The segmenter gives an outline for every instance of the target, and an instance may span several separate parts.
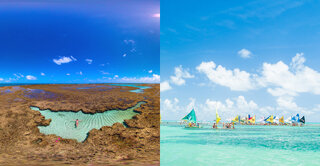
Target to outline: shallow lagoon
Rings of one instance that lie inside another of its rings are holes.
[[[160,141],[161,145],[160,149],[161,156],[160,161],[161,165],[167,166],[180,165],[250,165],[318,165],[320,162],[320,125],[309,125],[302,127],[276,126],[236,126],[236,130],[215,130],[208,127],[200,129],[187,129],[181,126],[165,126],[161,125],[161,139]]]
[[[52,119],[52,120],[49,126],[38,126],[41,133],[48,134],[54,134],[63,138],[75,139],[80,142],[83,142],[87,137],[88,132],[93,129],[99,129],[104,126],[111,126],[115,123],[120,122],[118,123],[123,123],[125,119],[130,119],[138,113],[133,110],[137,108],[142,104],[146,102],[140,102],[135,106],[126,110],[114,110],[106,111],[102,113],[88,114],[81,111],[77,112],[65,111],[54,112],[49,110],[41,110],[36,107],[29,107],[33,110],[38,111],[47,119]],[[75,127],[75,119],[79,119],[79,126]]]
[[[147,89],[151,87],[145,86],[139,86],[136,84],[110,84],[108,85],[117,86],[125,86],[138,88],[140,89],[130,90],[130,92],[140,93],[143,93],[144,91],[142,90]]]

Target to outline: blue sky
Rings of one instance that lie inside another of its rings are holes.
[[[179,120],[194,107],[199,120],[214,120],[216,106],[223,121],[227,121],[238,115],[244,116],[248,114],[256,115],[258,120],[264,116],[274,115],[288,117],[299,113],[306,116],[307,121],[320,121],[320,68],[319,64],[320,58],[319,54],[320,50],[320,12],[316,7],[320,5],[320,1],[290,1],[286,0],[278,1],[214,1],[208,0],[195,3],[194,1],[176,1],[162,0],[161,5],[161,51],[161,112],[163,120]]]
[[[117,1],[113,0],[107,1],[100,0],[86,1],[81,0],[59,1],[50,0],[40,1],[33,0],[25,1],[15,0],[0,3],[0,53],[1,57],[0,66],[0,83],[84,83],[107,82],[160,82],[160,66],[159,62],[160,56],[159,50],[160,30],[160,4],[159,0],[141,0],[133,1],[127,0]]]

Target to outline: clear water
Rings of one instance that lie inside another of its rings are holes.
[[[38,111],[47,119],[51,119],[51,122],[49,126],[38,126],[41,133],[48,134],[54,134],[63,138],[74,139],[80,142],[82,142],[87,138],[87,134],[90,130],[94,129],[99,129],[104,126],[111,126],[115,123],[120,122],[118,123],[123,123],[125,119],[131,119],[134,115],[139,114],[133,110],[137,108],[142,104],[146,102],[140,102],[135,106],[126,110],[114,110],[106,111],[102,113],[88,114],[81,112],[83,111],[75,112],[70,111],[66,112],[59,111],[61,112],[55,112],[48,110],[41,110],[36,107],[29,107],[33,110]],[[79,118],[79,124],[77,128],[75,125],[75,120]]]
[[[110,84],[108,85],[119,86],[125,86],[138,88],[140,89],[130,90],[130,92],[140,93],[143,93],[143,90],[146,89],[151,88],[147,86],[139,86],[136,84]]]
[[[180,126],[162,126],[160,130],[161,131],[160,150],[161,155],[160,160],[161,165],[165,166],[194,165],[200,166],[217,165],[320,165],[320,125],[307,125],[303,127],[275,126],[236,126],[235,130],[225,129],[215,130],[208,127],[200,129],[187,129]]]

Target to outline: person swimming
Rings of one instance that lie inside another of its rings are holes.
[[[81,120],[77,119],[75,121],[75,127],[76,129],[79,125],[79,121]]]

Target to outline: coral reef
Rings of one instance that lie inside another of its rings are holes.
[[[75,164],[80,165],[84,164],[107,165],[159,165],[160,159],[160,88],[159,84],[139,84],[142,86],[147,86],[152,87],[144,90],[144,93],[134,93],[129,91],[138,88],[122,86],[111,86],[107,84],[51,84],[49,85],[27,85],[11,87],[0,87],[0,165],[19,165],[23,164],[34,165],[62,165]],[[29,106],[35,106],[41,109],[49,109],[53,111],[82,111],[88,113],[102,112],[117,109],[126,109],[135,105],[140,101],[144,101],[145,103],[135,110],[140,113],[135,116],[131,119],[125,120],[124,125],[117,123],[112,126],[105,126],[98,130],[94,129],[88,133],[88,137],[85,142],[81,143],[74,140],[61,138],[55,135],[45,135],[39,132],[38,126],[46,126],[50,124],[51,119],[45,119],[39,112],[31,110]],[[82,87],[91,87],[89,88],[80,88]]]

